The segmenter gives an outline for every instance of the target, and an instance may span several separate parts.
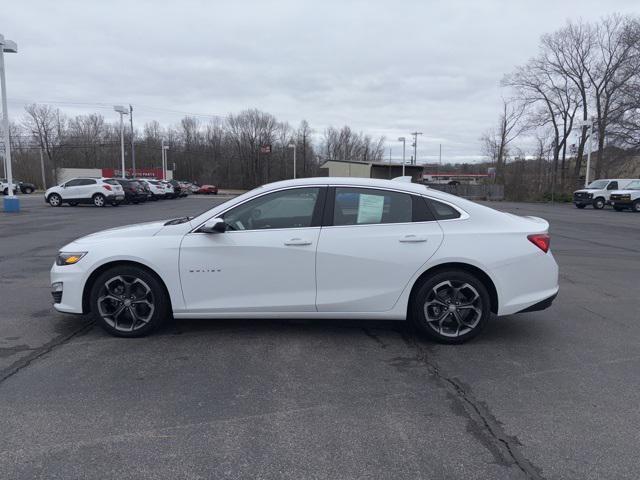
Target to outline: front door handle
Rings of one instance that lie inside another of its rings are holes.
[[[308,240],[300,238],[291,238],[283,243],[287,246],[299,246],[310,245],[313,243],[309,240]]]
[[[428,241],[426,236],[422,236],[410,234],[405,236],[399,240],[402,243],[415,243],[424,242]]]

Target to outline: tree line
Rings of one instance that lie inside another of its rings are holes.
[[[264,183],[293,177],[293,145],[296,151],[296,177],[319,176],[321,163],[328,159],[347,159],[359,161],[381,161],[384,151],[384,137],[374,138],[363,133],[354,132],[348,125],[341,128],[328,127],[319,136],[305,119],[296,128],[268,113],[253,108],[235,114],[229,114],[226,118],[214,117],[205,120],[194,116],[184,116],[177,125],[164,127],[157,121],[147,122],[141,130],[133,130],[133,146],[136,168],[159,168],[161,164],[161,144],[168,146],[168,167],[174,169],[174,178],[214,184],[229,188],[251,188]],[[14,177],[42,186],[41,161],[44,165],[47,186],[57,182],[56,173],[59,168],[119,168],[121,164],[120,133],[120,122],[108,122],[101,114],[95,113],[70,117],[51,105],[34,104],[26,106],[22,119],[10,125],[10,132]],[[125,133],[126,166],[131,168],[131,131],[126,124]]]
[[[591,180],[606,175],[615,174],[623,157],[637,153],[640,148],[640,20],[635,16],[614,14],[596,22],[570,21],[560,30],[541,36],[538,54],[506,75],[501,83],[506,92],[497,124],[481,137],[484,153],[496,170],[496,182],[504,183],[508,190],[510,181],[529,184],[530,193],[566,193],[578,187],[585,174],[585,163],[589,146],[589,134],[593,124]],[[528,152],[514,146],[524,136],[533,137],[534,145]]]

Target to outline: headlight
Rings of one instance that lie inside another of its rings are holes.
[[[87,252],[59,252],[56,261],[56,265],[60,266],[77,264],[76,263],[79,261],[85,256]]]

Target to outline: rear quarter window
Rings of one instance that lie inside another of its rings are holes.
[[[461,216],[460,212],[456,209],[447,204],[432,199],[428,199],[427,202],[434,216],[438,220],[449,220],[454,219],[462,217]]]

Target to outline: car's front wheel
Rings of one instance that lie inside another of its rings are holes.
[[[93,204],[97,207],[104,207],[105,205],[105,196],[99,193],[96,193],[92,198]]]
[[[480,280],[470,273],[460,270],[446,270],[435,274],[422,283],[413,297],[412,310],[412,318],[416,326],[425,334],[440,343],[455,344],[466,342],[479,334],[486,324],[491,314],[490,298],[486,288]]]
[[[48,203],[53,207],[60,207],[62,204],[62,199],[60,195],[56,193],[53,193],[49,195],[48,199]]]
[[[596,198],[593,202],[593,208],[596,209],[603,209],[605,206],[605,202],[604,198],[600,197],[598,198]]]
[[[166,294],[160,282],[156,276],[141,268],[133,266],[116,266],[100,274],[92,286],[90,301],[92,313],[98,324],[112,335],[124,337],[135,337],[147,335],[160,326],[165,319],[170,315],[170,309]]]
[[[640,213],[640,199],[636,200],[635,200],[632,205],[632,211]]]
[[[33,189],[30,187],[26,187],[24,190],[25,195],[26,194],[30,194],[33,193]]]

